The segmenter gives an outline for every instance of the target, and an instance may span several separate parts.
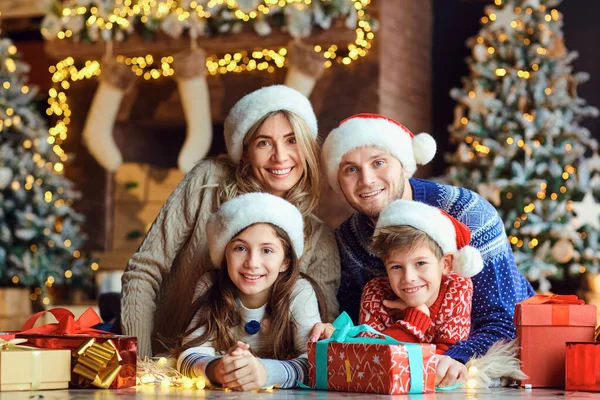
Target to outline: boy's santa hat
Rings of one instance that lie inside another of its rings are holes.
[[[256,90],[241,98],[230,111],[224,123],[224,133],[227,151],[234,163],[238,164],[242,157],[244,140],[250,128],[268,113],[284,110],[294,113],[301,117],[305,122],[315,140],[318,134],[318,127],[316,115],[308,98],[298,91],[283,85],[273,85]]]
[[[420,202],[407,200],[396,200],[384,209],[380,215],[373,235],[376,236],[381,228],[402,225],[407,225],[422,231],[438,244],[444,254],[449,253],[455,254],[452,267],[457,274],[466,277],[476,276],[483,268],[483,262],[480,252],[475,248],[469,245],[471,236],[469,228],[444,211]]]
[[[418,164],[423,165],[432,160],[436,152],[436,142],[428,133],[422,133],[415,135],[402,124],[390,118],[381,115],[364,113],[352,116],[342,121],[338,127],[330,132],[323,145],[322,155],[329,182],[333,189],[339,192],[341,191],[338,181],[338,169],[343,156],[354,149],[366,146],[375,146],[384,150],[395,156],[410,175],[415,172]]]
[[[220,266],[224,256],[226,247],[230,240],[247,227],[259,223],[269,223],[277,226],[285,231],[290,238],[292,246],[298,258],[302,256],[304,248],[304,225],[301,213],[294,205],[279,197],[266,193],[247,193],[234,198],[222,204],[219,210],[209,217],[206,230],[210,255],[212,261],[215,266]]]

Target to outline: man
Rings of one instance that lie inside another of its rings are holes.
[[[413,135],[404,125],[384,116],[373,114],[359,114],[348,118],[329,134],[324,144],[322,154],[330,186],[341,192],[349,203],[357,212],[339,226],[336,232],[342,266],[342,276],[338,295],[341,311],[346,311],[354,321],[358,320],[361,292],[366,283],[373,278],[386,274],[382,261],[368,251],[368,245],[380,212],[394,200],[401,198],[425,203],[443,210],[470,228],[472,235],[470,244],[481,252],[484,263],[484,270],[472,278],[474,287],[471,333],[469,339],[456,343],[439,359],[438,378],[436,384],[449,385],[454,383],[458,376],[466,372],[463,364],[476,355],[484,354],[493,343],[501,339],[512,339],[516,335],[513,320],[515,304],[535,294],[531,286],[518,270],[502,222],[493,206],[477,194],[467,189],[439,184],[431,181],[411,178],[418,164],[427,164],[433,157],[437,148],[434,139],[428,134]],[[321,324],[313,330],[313,337],[319,337],[323,330],[328,331],[332,328]],[[390,310],[401,308],[399,303],[386,300],[382,304]]]

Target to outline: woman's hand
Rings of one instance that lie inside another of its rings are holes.
[[[266,384],[267,376],[264,365],[250,352],[250,346],[243,342],[237,342],[228,352],[228,354],[221,358],[215,366],[214,371],[215,380],[224,387],[234,390],[243,391],[262,388]]]

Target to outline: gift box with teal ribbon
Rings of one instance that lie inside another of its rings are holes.
[[[400,342],[375,330],[367,325],[354,326],[350,318],[346,313],[342,313],[333,323],[336,330],[331,338],[308,344],[309,374],[309,386],[316,389],[368,393],[388,394],[427,393],[435,391],[435,377],[437,362],[435,344],[419,344]],[[379,336],[383,338],[358,336],[364,332]]]

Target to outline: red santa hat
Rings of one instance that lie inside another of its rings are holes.
[[[402,225],[407,225],[424,232],[439,245],[444,254],[449,253],[454,254],[453,269],[459,275],[469,277],[477,275],[483,268],[483,261],[479,250],[469,245],[471,237],[471,233],[469,228],[444,211],[420,202],[408,200],[396,200],[384,209],[380,215],[375,229],[374,236],[378,235],[380,228]]]
[[[323,145],[322,156],[330,185],[337,191],[341,191],[338,181],[338,169],[343,156],[354,149],[367,146],[375,146],[384,150],[395,156],[410,175],[415,172],[418,164],[423,165],[432,160],[436,152],[436,142],[428,133],[422,133],[415,135],[402,124],[390,118],[381,115],[364,113],[352,116],[342,121],[338,127],[330,132]]]

